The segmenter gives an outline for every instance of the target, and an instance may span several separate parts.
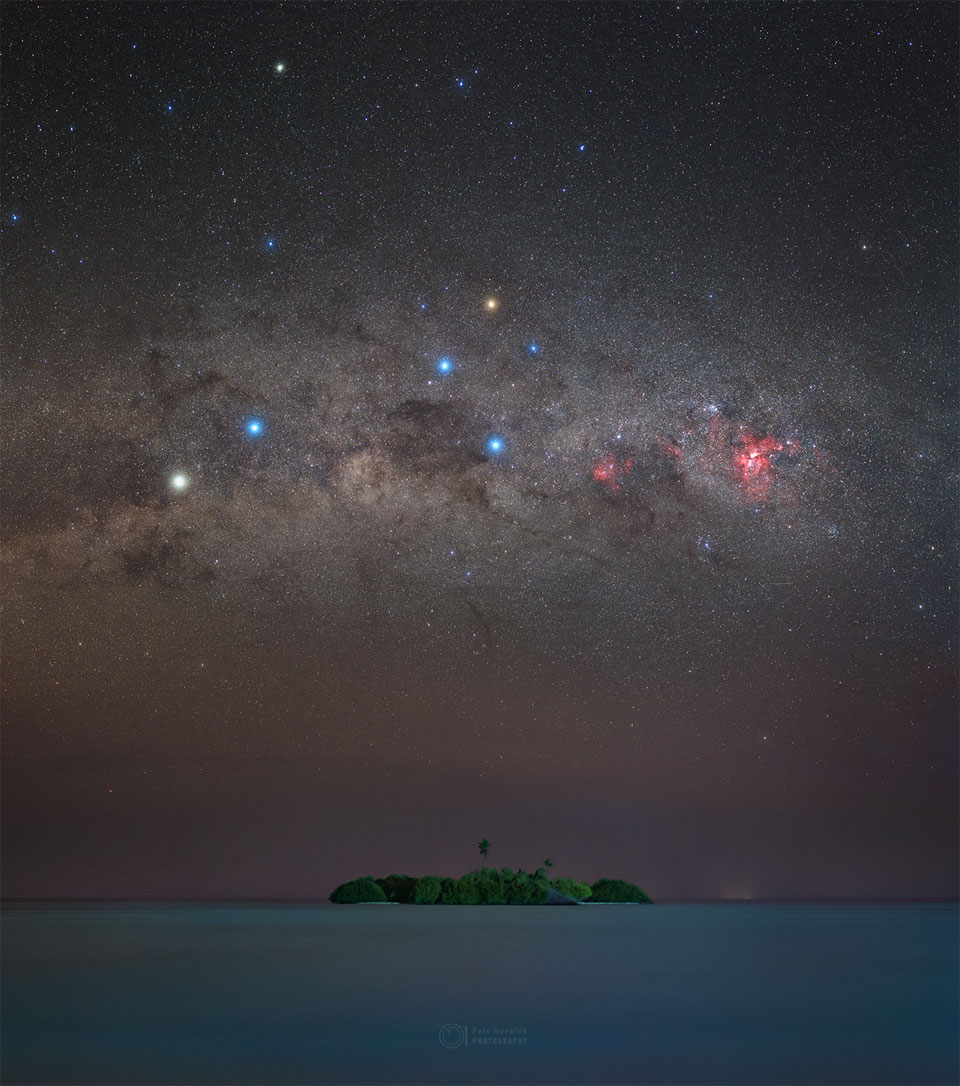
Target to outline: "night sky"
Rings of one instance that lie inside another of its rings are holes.
[[[325,896],[336,883],[366,873],[459,874],[479,864],[476,841],[490,838],[490,863],[532,868],[549,855],[558,875],[630,878],[656,898],[953,895],[957,876],[957,12],[954,3],[807,4],[3,4],[3,658],[5,893],[10,896]]]

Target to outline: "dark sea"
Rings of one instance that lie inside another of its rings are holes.
[[[7,906],[3,914],[3,1083],[293,1084],[464,1083],[929,1084],[958,1083],[958,909],[950,904],[764,904],[553,907],[347,906],[176,904],[33,905]]]

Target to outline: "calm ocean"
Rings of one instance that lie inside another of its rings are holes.
[[[958,1080],[958,910],[943,904],[789,904],[513,907],[114,904],[90,906],[16,905],[3,909],[3,1082],[8,1083],[259,1083],[518,1083],[774,1083],[955,1084]]]

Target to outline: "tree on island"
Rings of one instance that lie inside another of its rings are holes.
[[[334,890],[328,899],[332,902],[342,904],[354,904],[374,902],[385,902],[389,900],[386,891],[371,877],[362,877],[341,885]]]
[[[482,859],[485,862],[490,843],[484,836],[478,844]]]
[[[623,880],[603,878],[593,883],[591,889],[591,901],[605,903],[650,903],[651,899],[644,891],[635,885]]]
[[[577,901],[582,901],[590,898],[592,893],[591,886],[585,883],[579,882],[571,878],[563,877],[559,877],[552,880],[551,886],[560,893]]]
[[[442,884],[441,879],[435,876],[425,876],[416,880],[414,899],[414,904],[435,904],[438,900],[441,894]]]

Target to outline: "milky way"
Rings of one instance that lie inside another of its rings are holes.
[[[640,822],[655,840],[628,846],[630,872],[668,893],[878,892],[893,854],[897,889],[937,890],[951,844],[955,503],[956,209],[950,7],[932,5],[708,6],[249,8],[7,8],[4,86],[4,585],[10,823],[36,826],[12,845],[12,879],[22,892],[312,892],[314,874],[300,857],[354,794],[370,812],[320,864],[331,879],[352,850],[384,847],[378,814],[422,840],[409,865],[454,855],[453,834],[491,833],[529,849],[562,825],[575,866]],[[163,854],[165,875],[142,857]]]

